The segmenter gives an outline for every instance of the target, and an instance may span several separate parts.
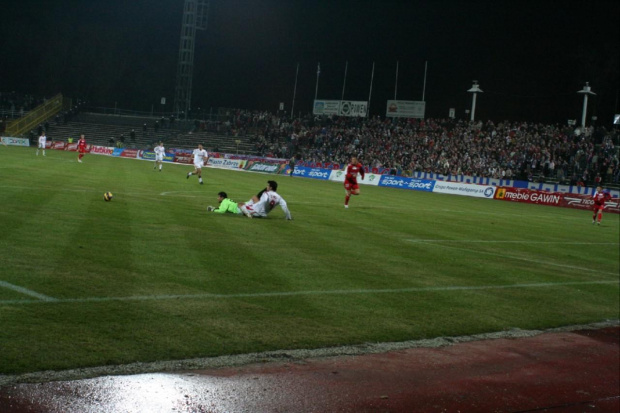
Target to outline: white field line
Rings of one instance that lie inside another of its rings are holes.
[[[528,244],[551,244],[574,245],[620,245],[620,242],[584,242],[562,241],[541,241],[519,240],[459,240],[437,239],[408,239],[405,241],[413,242],[426,243],[424,242],[433,243],[464,243],[468,244],[473,243],[505,243]]]
[[[42,301],[49,302],[53,302],[57,301],[55,298],[44,295],[23,287],[22,287],[0,280],[0,287],[2,287],[30,296],[37,298]]]
[[[281,297],[337,295],[388,294],[432,292],[491,290],[497,289],[558,287],[578,285],[620,284],[619,280],[605,280],[601,281],[584,281],[549,283],[535,283],[500,285],[466,286],[453,286],[419,287],[392,289],[366,289],[344,290],[304,291],[275,292],[253,293],[221,294],[204,293],[200,294],[170,295],[134,296],[120,297],[97,297],[58,299],[50,299],[46,301],[36,300],[0,300],[0,305],[34,304],[39,303],[105,303],[109,302],[146,301],[174,300],[187,299],[226,299],[249,298]]]
[[[592,272],[603,275],[613,275],[618,276],[617,273],[602,272],[596,269],[559,264],[546,260],[538,260],[515,256],[471,249],[447,245],[442,243],[441,247],[470,252],[477,255],[482,254],[494,256],[502,258],[524,261],[539,264],[559,267],[582,271]],[[599,243],[583,243],[577,245],[602,245]],[[431,240],[426,240],[427,245],[437,245]],[[425,240],[407,240],[411,242],[422,242]],[[604,245],[617,245],[617,243],[601,243]],[[462,242],[470,243],[475,241],[462,240]],[[520,241],[523,243],[529,243],[529,241]],[[560,244],[568,244],[563,242],[557,242]]]

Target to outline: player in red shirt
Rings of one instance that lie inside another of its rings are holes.
[[[87,150],[87,145],[85,139],[84,134],[81,134],[78,143],[78,150],[79,154],[78,157],[78,162],[82,162],[81,158],[82,159]]]
[[[359,184],[358,186],[357,177],[358,173],[360,174],[362,179],[364,179],[365,172],[362,165],[355,156],[352,156],[350,164],[346,168],[346,173],[344,183],[344,187],[346,192],[344,208],[348,208],[349,201],[351,195],[359,195],[360,193]]]
[[[611,199],[611,195],[609,190],[602,190],[602,187],[598,186],[595,193],[592,198],[594,202],[593,211],[593,219],[592,224],[596,224],[600,225],[602,219],[602,215],[605,205],[605,203]],[[597,213],[598,215],[598,222],[597,219]]]

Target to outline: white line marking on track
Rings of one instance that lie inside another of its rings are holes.
[[[46,302],[53,302],[58,300],[56,299],[36,292],[26,288],[22,287],[0,280],[0,286],[26,295],[34,297]]]
[[[407,293],[426,292],[465,291],[522,288],[537,288],[578,285],[620,284],[619,280],[608,280],[604,281],[583,281],[550,283],[536,283],[501,285],[461,286],[418,287],[394,289],[368,289],[346,290],[304,291],[275,292],[253,293],[221,294],[206,293],[200,294],[172,295],[133,296],[121,297],[102,297],[54,299],[45,303],[65,304],[70,303],[103,303],[117,301],[123,302],[130,301],[147,301],[193,299],[225,299],[248,298],[283,297],[318,295],[341,295],[364,294]],[[39,300],[0,300],[0,305],[30,304],[43,303]]]

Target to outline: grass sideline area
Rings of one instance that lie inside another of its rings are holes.
[[[185,179],[192,166],[165,164],[162,172],[153,171],[153,163],[88,154],[80,165],[74,152],[47,150],[47,157],[35,156],[35,148],[0,147],[0,251],[0,375],[269,351],[410,340],[521,329],[541,329],[619,319],[620,222],[617,214],[605,214],[601,227],[591,225],[592,212],[368,186],[343,209],[344,191],[341,183],[205,168],[203,186],[193,177]],[[207,205],[216,205],[218,192],[224,190],[235,201],[244,201],[264,187],[268,179],[276,179],[295,220],[287,221],[278,207],[266,220],[206,213]],[[111,203],[102,199],[106,190],[115,194]]]

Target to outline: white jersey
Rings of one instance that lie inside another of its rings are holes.
[[[163,161],[163,160],[165,153],[165,149],[163,145],[159,145],[154,148],[155,156],[155,160],[158,161]]]
[[[245,204],[244,208],[249,212],[252,217],[266,217],[273,208],[279,205],[282,209],[287,219],[291,220],[291,215],[286,202],[279,194],[273,191],[264,191],[257,203],[250,201]]]
[[[194,166],[197,168],[202,168],[204,165],[205,160],[208,160],[208,153],[206,150],[202,149],[195,149],[193,153],[194,159]]]
[[[46,135],[44,134],[38,138],[38,148],[46,149]]]

